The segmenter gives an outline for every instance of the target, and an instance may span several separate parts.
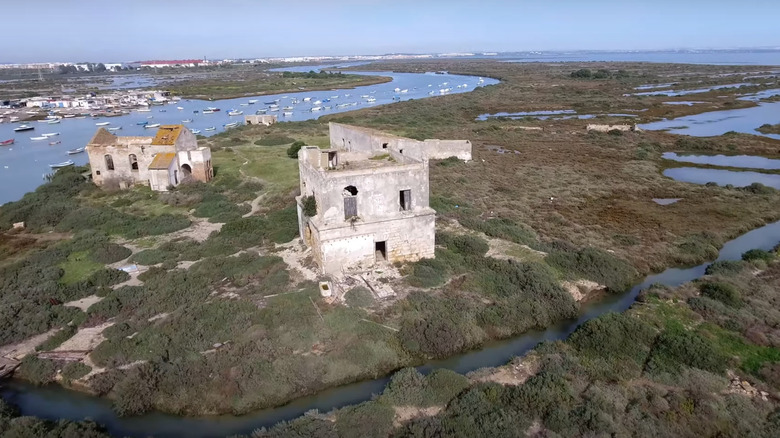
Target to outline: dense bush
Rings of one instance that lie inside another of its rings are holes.
[[[143,265],[149,266],[158,264],[168,260],[174,260],[176,259],[175,255],[163,250],[159,249],[147,249],[137,253],[132,256],[132,260],[136,263]]]
[[[98,263],[111,264],[128,258],[133,253],[130,249],[114,243],[107,243],[107,244],[94,248],[92,252],[92,259]]]
[[[467,235],[458,235],[452,239],[448,247],[452,249],[452,250],[465,256],[483,256],[489,251],[489,245],[485,240],[475,236]]]
[[[15,373],[21,378],[30,382],[36,385],[43,385],[51,382],[54,378],[57,370],[57,366],[55,362],[47,359],[40,359],[35,355],[26,355]]]
[[[114,410],[121,416],[137,415],[142,414],[151,409],[155,390],[158,379],[158,372],[155,364],[147,363],[133,368],[128,372],[126,377],[117,384],[114,388],[115,399],[114,400]]]
[[[742,254],[742,260],[747,261],[753,261],[760,260],[766,262],[771,262],[775,258],[774,254],[768,251],[763,250],[759,249],[752,249]]]
[[[346,292],[344,298],[347,304],[351,307],[361,308],[369,307],[375,303],[374,297],[371,291],[363,287],[356,287]]]
[[[703,296],[719,301],[728,306],[733,307],[742,307],[742,302],[741,297],[738,290],[733,286],[729,284],[721,282],[705,282],[700,285],[700,291]]]
[[[526,226],[505,218],[493,218],[485,221],[472,217],[463,217],[459,219],[463,226],[485,234],[490,237],[498,238],[511,241],[517,243],[530,245],[536,243],[536,236],[534,232]]]
[[[76,380],[81,378],[87,375],[91,371],[91,367],[81,362],[70,362],[63,367],[62,372],[63,377],[69,380]]]
[[[302,197],[302,206],[303,214],[308,217],[312,217],[316,216],[317,212],[317,204],[315,196],[311,195],[312,196],[306,196]]]
[[[407,279],[410,285],[417,287],[428,288],[442,284],[446,278],[447,268],[444,263],[437,259],[422,259],[412,264],[412,273]]]
[[[728,365],[728,359],[717,350],[711,341],[694,332],[689,331],[683,328],[672,328],[666,330],[658,337],[646,366],[648,370],[657,373],[663,372],[670,373],[678,373],[683,365],[702,369],[708,371],[722,373]]]
[[[388,436],[392,427],[394,412],[392,408],[384,404],[373,401],[369,401],[353,407],[348,407],[339,411],[335,425],[337,431],[340,438],[368,438],[372,437],[383,438]]]
[[[298,154],[300,150],[306,144],[302,141],[296,141],[292,143],[292,144],[287,150],[286,152],[288,156],[288,157],[297,159],[298,158]]]
[[[590,247],[577,251],[551,251],[545,260],[551,265],[572,273],[580,277],[592,280],[604,285],[612,292],[621,292],[629,288],[636,277],[637,272],[628,262],[602,250]]]
[[[745,265],[745,262],[739,261],[722,260],[714,262],[708,266],[705,270],[705,275],[712,275],[731,276],[737,274],[742,271]]]

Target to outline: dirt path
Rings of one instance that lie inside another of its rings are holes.
[[[0,356],[18,360],[22,359],[29,354],[34,353],[36,347],[44,342],[62,329],[56,328],[42,334],[34,336],[20,342],[0,347]]]
[[[88,308],[94,304],[104,299],[96,295],[92,295],[87,297],[77,300],[65,303],[62,305],[69,307],[75,307],[80,309],[85,312],[86,312]]]

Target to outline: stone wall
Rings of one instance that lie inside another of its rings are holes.
[[[613,130],[624,131],[633,131],[637,129],[635,125],[622,124],[620,125],[593,124],[588,124],[586,128],[587,131],[608,132]]]
[[[250,125],[262,125],[269,126],[277,122],[277,115],[245,115],[245,124]]]
[[[106,181],[123,181],[138,184],[148,184],[149,176],[148,167],[157,153],[172,152],[172,146],[153,146],[149,144],[132,144],[100,145],[90,145],[85,149],[88,154],[94,183],[101,186]],[[108,170],[105,155],[110,155],[114,165],[114,170]],[[135,155],[138,169],[133,171],[129,155]]]
[[[191,172],[191,178],[196,181],[207,182],[213,178],[213,170],[211,162],[211,152],[209,147],[200,147],[195,150],[189,151],[182,151],[177,154],[178,156],[179,166],[189,165]]]
[[[424,258],[434,258],[435,234],[435,212],[429,209],[424,212],[403,218],[384,221],[345,223],[340,228],[330,228],[326,230],[317,230],[313,226],[313,236],[319,243],[318,254],[314,257],[319,259],[323,272],[330,274],[356,270],[368,270],[376,264],[376,242],[385,242],[386,254],[386,261],[390,263],[415,261]]]

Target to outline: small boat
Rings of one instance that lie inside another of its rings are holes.
[[[35,129],[34,126],[23,124],[14,129],[15,132],[19,132],[33,130]]]
[[[216,127],[215,127],[211,126],[213,127],[208,127],[203,130],[207,131],[215,131],[216,129]]]
[[[45,140],[49,137],[42,136],[38,136],[40,137],[30,137],[31,140],[36,141]]]
[[[49,124],[58,124],[62,121],[59,119],[51,119],[46,122]]]
[[[319,111],[323,108],[320,107],[318,106],[316,107],[312,107],[311,110],[312,112]]]
[[[264,104],[269,105],[273,105],[278,103],[279,101],[279,99],[277,99],[272,101],[266,102],[264,102]]]
[[[9,146],[14,144],[15,140],[16,139],[8,139],[10,140],[0,141],[0,146]]]
[[[59,144],[61,144],[61,141],[52,141],[54,142],[49,142],[49,145],[52,146]]]
[[[184,108],[179,106],[178,108],[177,106],[177,110],[184,110]]]
[[[100,122],[96,123],[96,126],[106,126],[110,124],[110,122]]]
[[[259,100],[254,99],[253,100],[249,100],[248,103],[250,104],[254,104]]]
[[[186,119],[182,120],[182,123],[190,123],[194,120],[190,119]]]
[[[278,105],[277,107],[271,108],[270,109],[271,112],[278,112],[279,110]]]
[[[260,109],[255,112],[256,116],[257,115],[265,114],[267,111],[267,109]]]
[[[190,131],[194,134],[200,134],[201,131],[197,129],[193,129]]]
[[[311,101],[311,97],[305,97],[303,100],[304,102],[308,102]]]
[[[81,153],[85,151],[85,148],[83,147],[79,148],[73,149],[67,151],[68,156],[69,155],[73,155]]]
[[[229,117],[230,116],[236,116],[243,115],[243,111],[240,111],[232,110],[228,112]]]
[[[67,160],[67,161],[59,163],[54,164],[50,164],[48,165],[52,168],[60,168],[74,165],[74,162],[71,160]]]
[[[111,132],[120,130],[123,128],[120,126],[116,126],[118,127],[112,127],[106,129],[109,131],[113,131]]]
[[[233,122],[229,123],[228,123],[224,125],[223,125],[225,129],[232,128],[238,126],[238,122]]]
[[[56,132],[52,133],[45,133],[41,135],[44,137],[50,137],[59,136],[60,134],[59,132]]]
[[[73,118],[77,115],[73,114],[67,114],[62,117],[66,118]]]
[[[313,102],[314,105],[318,105],[322,103],[322,101],[321,100],[317,100]]]
[[[146,125],[150,122],[146,121],[140,121],[142,122],[137,122],[137,125]]]
[[[291,112],[283,112],[283,116],[287,116],[288,117],[293,115],[293,112],[289,111]]]
[[[153,116],[147,116],[147,119],[152,119],[155,117]]]
[[[144,128],[156,128],[160,126],[159,122],[154,124],[148,124],[144,125]]]
[[[141,108],[136,110],[139,112],[149,112],[152,110],[148,108]]]
[[[194,110],[193,113],[196,114],[200,112],[198,110]]]
[[[368,102],[375,102],[376,100],[375,98],[371,97],[370,97],[365,100]]]
[[[163,109],[161,109],[157,111],[161,112],[167,112],[167,110]]]
[[[404,90],[400,90],[400,93],[408,93],[408,89],[402,89]]]
[[[249,103],[240,103],[240,106],[249,106]]]
[[[286,106],[282,108],[283,110],[288,111],[295,109],[291,106]]]
[[[209,109],[205,110],[203,110],[202,113],[205,114],[210,114],[214,113],[214,111]]]
[[[401,89],[397,87],[396,87],[393,91],[397,93],[401,91]]]

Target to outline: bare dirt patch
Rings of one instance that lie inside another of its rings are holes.
[[[94,304],[103,300],[103,297],[99,297],[96,295],[92,295],[87,297],[77,300],[65,303],[64,302],[64,306],[75,307],[80,309],[85,312],[86,312],[88,308]]]
[[[97,326],[93,327],[79,329],[75,335],[53,350],[54,351],[91,351],[106,339],[102,334],[105,329],[115,324],[113,321],[109,321]]]
[[[503,366],[475,371],[469,375],[470,379],[475,383],[484,382],[493,382],[505,385],[510,385],[514,386],[521,385],[538,371],[539,366],[536,356],[525,356],[527,357],[513,359],[509,364]]]
[[[423,408],[412,406],[394,406],[395,414],[393,421],[394,427],[398,428],[404,423],[416,418],[427,417],[433,417],[443,410],[443,406],[435,406]]]
[[[36,347],[44,342],[62,329],[57,328],[48,331],[48,332],[38,335],[32,337],[20,342],[0,347],[0,356],[18,360],[20,360],[29,354],[34,353]]]

